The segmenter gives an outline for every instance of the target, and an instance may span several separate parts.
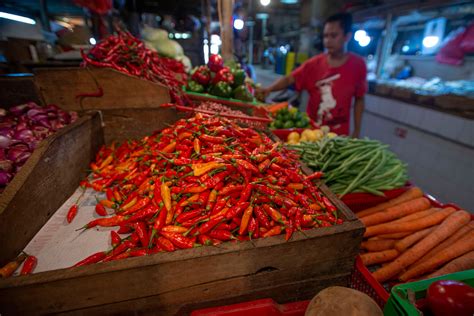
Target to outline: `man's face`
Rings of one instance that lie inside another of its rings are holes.
[[[351,33],[345,34],[341,24],[337,21],[334,22],[329,22],[325,24],[323,34],[323,43],[329,54],[339,53],[337,52],[343,51],[345,43],[348,39]]]

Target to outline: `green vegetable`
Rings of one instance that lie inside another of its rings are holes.
[[[233,94],[234,98],[239,100],[246,101],[253,101],[253,97],[252,95],[245,85],[239,85],[233,92]],[[235,76],[234,79],[235,81]]]
[[[294,128],[292,127],[303,128],[310,127],[310,120],[306,113],[301,112],[296,108],[292,108],[288,109],[284,108],[277,112],[275,116],[276,120],[281,122],[282,128]]]
[[[216,96],[221,97],[228,98],[230,97],[232,93],[232,89],[229,84],[226,83],[221,81],[217,83],[211,87],[209,93]]]
[[[365,192],[378,195],[383,195],[382,191],[396,188],[404,186],[408,179],[406,167],[392,152],[387,149],[388,146],[376,141],[368,139],[353,139],[345,137],[337,137],[330,139],[326,137],[315,143],[304,143],[288,146],[300,153],[300,158],[311,168],[316,171],[319,170],[324,172],[324,177],[323,179],[333,192],[342,196],[351,192]]]
[[[237,87],[243,85],[245,81],[246,75],[245,71],[243,69],[237,68],[232,68],[231,71],[234,77],[234,86]]]
[[[287,121],[283,124],[283,128],[287,129],[295,127],[294,126],[294,125],[293,121],[289,120]]]
[[[192,92],[196,92],[199,93],[204,91],[204,86],[192,80],[188,82],[187,86],[187,90]]]

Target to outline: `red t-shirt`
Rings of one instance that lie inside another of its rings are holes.
[[[339,134],[349,135],[350,111],[353,97],[361,97],[366,93],[367,89],[366,75],[367,73],[365,62],[362,58],[352,53],[348,53],[348,57],[345,63],[338,67],[330,67],[328,63],[326,54],[320,54],[313,57],[292,72],[295,82],[296,89],[299,91],[303,89],[309,91],[309,100],[307,108],[307,113],[315,122],[330,126],[331,130]]]

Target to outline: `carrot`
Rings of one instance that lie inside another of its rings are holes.
[[[470,221],[470,214],[465,211],[456,211],[447,218],[435,229],[427,236],[401,255],[388,265],[377,270],[373,274],[374,278],[379,282],[383,282],[392,278],[397,275],[410,265],[417,261],[438,244],[446,239],[460,228]]]
[[[363,237],[368,237],[376,235],[385,234],[404,232],[416,231],[439,224],[452,213],[456,212],[455,208],[449,207],[434,213],[424,218],[408,222],[396,223],[388,223],[367,227]]]
[[[418,198],[423,196],[423,193],[419,187],[413,187],[408,190],[399,196],[386,202],[382,203],[370,208],[361,211],[356,213],[359,218],[367,216],[383,210],[390,207]]]
[[[447,274],[468,270],[474,269],[474,251],[470,251],[462,256],[455,259],[448,263],[440,269],[433,273],[427,276],[427,278],[431,278]]]
[[[362,261],[365,266],[368,266],[385,262],[390,261],[396,258],[399,254],[398,250],[393,249],[389,249],[387,250],[376,252],[371,252],[363,254],[361,256]]]
[[[439,208],[431,208],[429,209],[411,214],[400,218],[391,222],[393,223],[397,222],[398,223],[402,222],[406,222],[423,218],[432,214],[437,211],[442,210]]]
[[[380,212],[364,217],[360,219],[366,226],[370,226],[394,220],[407,215],[428,209],[430,205],[429,199],[422,197],[391,207],[390,207]]]
[[[450,261],[469,252],[474,250],[474,231],[472,231],[460,239],[451,246],[443,250],[436,255],[429,259],[411,268],[400,276],[399,279],[403,281],[406,281],[412,278],[425,274]]]
[[[398,240],[394,239],[383,239],[379,240],[371,240],[363,242],[362,242],[361,246],[362,248],[371,252],[383,251],[384,250],[392,249]]]
[[[428,235],[437,226],[435,226],[418,231],[406,237],[399,241],[394,244],[394,248],[400,252],[404,251],[417,242]]]
[[[401,239],[410,235],[414,232],[411,231],[406,232],[397,233],[389,234],[385,234],[376,236],[382,239]]]
[[[440,252],[442,250],[450,246],[455,242],[466,234],[470,231],[474,229],[474,223],[472,220],[471,222],[464,226],[460,228],[460,229],[447,239],[438,245],[425,255],[422,259],[422,261],[426,260],[434,256]]]

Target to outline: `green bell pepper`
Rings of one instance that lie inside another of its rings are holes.
[[[200,93],[204,91],[204,86],[200,84],[195,81],[190,80],[187,85],[187,90],[193,92]]]
[[[245,85],[239,85],[233,92],[233,94],[234,98],[239,100],[246,101],[253,101],[253,97],[252,95]]]
[[[209,92],[211,94],[220,97],[228,98],[230,97],[232,93],[232,89],[228,83],[221,81],[212,86]]]

